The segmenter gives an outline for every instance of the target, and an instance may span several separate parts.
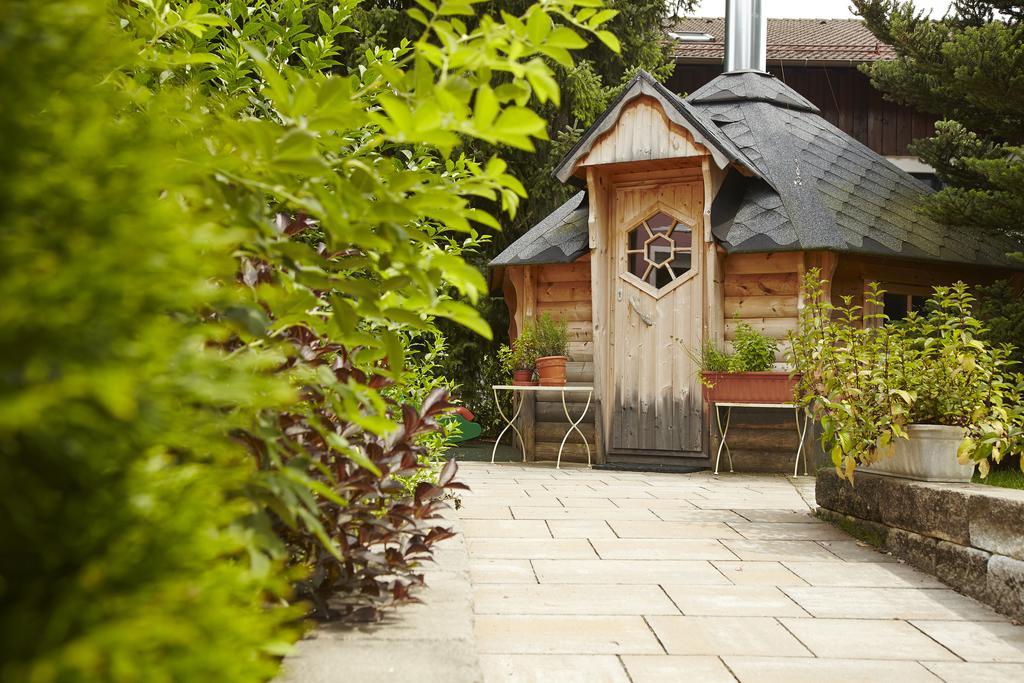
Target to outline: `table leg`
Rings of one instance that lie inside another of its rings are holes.
[[[733,472],[733,463],[731,457],[731,451],[727,445],[726,438],[731,417],[731,406],[727,408],[726,418],[724,428],[722,424],[720,408],[717,404],[713,404],[721,439],[716,458],[714,473],[716,476],[719,472],[719,464],[723,448],[725,449],[729,462],[730,472]]]
[[[803,455],[804,469],[804,475],[808,475],[807,468],[807,458],[805,446],[805,441],[808,425],[809,417],[809,413],[805,408],[803,411],[803,420],[801,425],[800,414],[801,410],[799,406],[795,410],[795,418],[799,439],[799,443],[794,466],[794,476],[799,476],[798,471],[801,455]]]
[[[591,466],[591,455],[587,439],[578,426],[584,418],[589,408],[592,398],[592,391],[588,392],[588,398],[584,408],[578,420],[573,421],[568,412],[566,401],[566,393],[563,388],[561,395],[563,410],[570,425],[565,434],[561,442],[556,461],[556,469],[560,469],[560,460],[565,443],[572,431],[575,430],[581,437],[587,450],[588,466]]]
[[[519,438],[523,460],[525,463],[525,443],[522,436],[517,427],[513,423],[518,416],[525,401],[521,400],[516,405],[515,395],[514,391],[512,395],[513,407],[514,409],[511,418],[505,415],[500,405],[497,389],[492,389],[496,405],[497,410],[499,414],[506,422],[506,426],[500,433],[495,442],[492,452],[491,464],[495,463],[496,451],[502,437],[510,427]],[[513,447],[515,440],[513,436]]]

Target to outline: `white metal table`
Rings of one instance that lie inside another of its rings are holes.
[[[495,462],[496,451],[502,437],[511,428],[519,440],[524,463],[526,459],[525,446],[522,435],[514,424],[521,410],[526,393],[541,393],[560,392],[563,410],[569,423],[569,427],[560,444],[556,462],[556,469],[560,469],[560,460],[565,443],[572,432],[576,431],[583,440],[587,453],[587,463],[591,465],[591,452],[586,437],[578,427],[587,413],[592,400],[593,386],[537,386],[515,385],[491,385],[497,409],[502,418],[507,422],[506,426],[499,435],[492,450],[492,457],[491,464]],[[575,420],[570,416],[566,401],[566,393],[587,393],[587,400],[584,408],[579,418]],[[510,418],[503,412],[498,396],[498,390],[512,391],[513,405],[513,413]],[[518,403],[515,398],[517,392],[522,395]]]
[[[809,419],[809,413],[805,408],[801,422],[801,407],[794,403],[750,403],[728,402],[712,402],[712,408],[715,413],[721,439],[716,456],[714,472],[716,476],[719,472],[719,464],[723,448],[726,452],[729,462],[730,472],[734,472],[730,449],[727,443],[727,436],[731,415],[732,408],[737,407],[794,409],[794,413],[799,440],[794,467],[794,476],[798,476],[798,471],[801,455],[803,455],[804,469],[804,475],[807,475],[807,460],[804,445]],[[723,428],[720,408],[726,408],[726,420]]]

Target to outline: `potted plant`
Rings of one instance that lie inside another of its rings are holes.
[[[936,287],[922,314],[911,313],[906,320],[892,325],[880,310],[883,291],[873,284],[867,288],[864,307],[854,306],[848,297],[840,307],[826,301],[817,271],[810,271],[805,282],[805,305],[797,333],[791,337],[792,359],[801,374],[798,387],[799,400],[813,410],[822,423],[822,444],[841,476],[851,481],[858,464],[872,473],[930,481],[970,481],[976,463],[982,477],[987,476],[991,463],[1024,450],[1024,377],[1011,371],[1010,348],[988,344],[986,326],[971,314],[973,299],[963,282],[950,287]]]
[[[537,382],[533,379],[535,364],[537,356],[534,331],[528,325],[510,345],[502,345],[498,352],[499,361],[504,369],[513,379],[513,385],[520,386],[536,386]]]
[[[796,379],[786,372],[772,371],[778,347],[776,340],[759,332],[746,323],[739,323],[733,341],[733,353],[727,353],[717,348],[710,342],[705,342],[699,355],[693,356],[700,370],[704,399],[709,402],[752,403],[787,403],[793,401]]]
[[[536,356],[536,367],[541,386],[564,386],[566,382],[566,365],[568,358],[568,331],[567,324],[563,321],[555,321],[549,315],[545,314],[536,319],[533,329]]]

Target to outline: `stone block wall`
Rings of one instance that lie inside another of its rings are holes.
[[[1024,619],[1024,491],[969,484],[927,483],[857,472],[854,486],[840,479],[833,470],[821,470],[816,481],[816,499],[821,517],[835,522],[854,535],[888,551],[938,578],[957,590],[1015,618]]]

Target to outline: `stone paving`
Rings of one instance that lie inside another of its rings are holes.
[[[630,681],[638,683],[657,681],[829,681],[965,681],[1024,680],[1024,629],[977,602],[956,593],[933,578],[861,544],[813,516],[813,477],[632,473],[537,465],[464,463],[459,478],[472,486],[458,512],[468,548],[474,608],[475,640],[485,681]]]

